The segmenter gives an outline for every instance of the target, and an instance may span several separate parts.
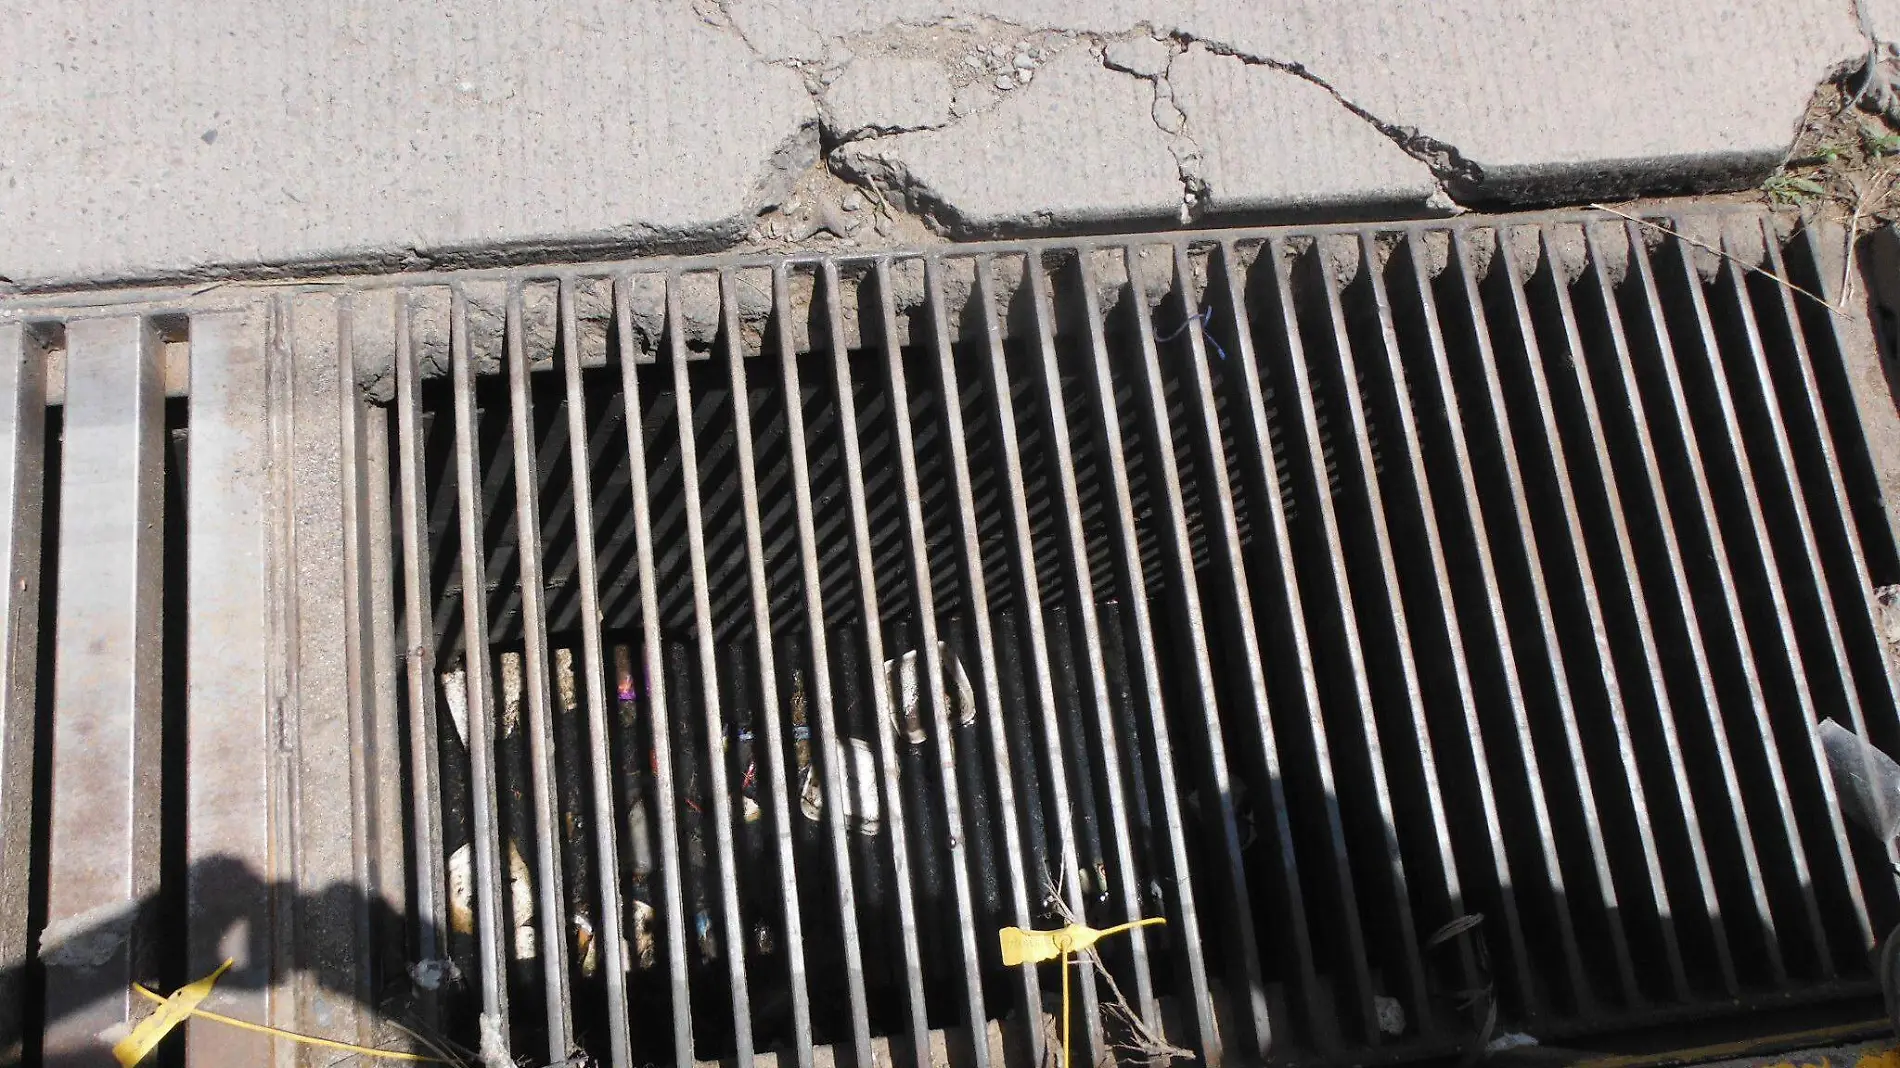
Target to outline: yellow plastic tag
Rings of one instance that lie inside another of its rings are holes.
[[[115,1056],[123,1068],[132,1068],[148,1055],[167,1034],[191,1015],[193,1011],[211,992],[217,980],[233,965],[234,961],[227,959],[210,975],[180,988],[162,1002],[152,1014],[137,1024],[128,1036],[112,1047]]]
[[[1051,931],[1026,930],[1012,926],[999,929],[999,942],[1003,964],[1012,967],[1062,958],[1063,998],[1062,1004],[1063,1038],[1063,1053],[1060,1068],[1071,1068],[1069,1033],[1069,958],[1071,954],[1086,951],[1102,938],[1139,927],[1165,923],[1165,918],[1155,917],[1130,922],[1099,930],[1078,924]]]

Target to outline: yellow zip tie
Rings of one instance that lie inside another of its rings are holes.
[[[170,1032],[193,1013],[198,1004],[210,994],[215,983],[235,962],[228,958],[210,975],[182,987],[166,998],[144,990],[160,1003],[159,1008],[135,1026],[128,1035],[113,1047],[114,1055],[123,1068],[132,1068],[147,1055]],[[135,984],[132,989],[143,991]]]
[[[375,1058],[426,1063],[453,1063],[442,1058],[399,1051],[385,1050],[306,1035],[223,1015],[196,1007],[210,991],[210,985],[232,962],[228,961],[211,976],[181,989],[168,998],[135,983],[131,990],[148,1000],[161,1003],[168,1008],[181,995],[203,983],[203,988],[175,1018],[169,1020],[137,1050],[137,1055],[127,1059],[131,1044],[140,1037],[140,1031],[167,1013],[164,1007],[140,1024],[129,1037],[113,1049],[124,1068],[131,1068],[167,1033],[186,1017],[194,1017],[280,1038],[292,1042],[339,1050]]]
[[[1089,949],[1102,938],[1139,927],[1166,923],[1165,918],[1155,916],[1098,930],[1078,923],[1053,931],[1026,930],[1012,926],[999,929],[999,940],[1003,965],[1011,967],[1062,958],[1062,997],[1063,1047],[1061,1068],[1072,1068],[1070,1049],[1069,975],[1072,955]]]

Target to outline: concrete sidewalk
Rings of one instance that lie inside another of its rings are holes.
[[[1815,85],[1866,55],[1870,41],[1848,0],[1680,0],[1375,2],[1371,0],[706,0],[543,3],[442,0],[434,5],[151,0],[55,5],[12,0],[0,51],[11,86],[0,98],[0,273],[21,287],[339,268],[393,267],[666,250],[911,244],[973,235],[1230,220],[1432,214],[1472,205],[1572,202],[1593,197],[1748,186],[1781,162]],[[1869,9],[1868,32],[1900,35],[1900,1]]]

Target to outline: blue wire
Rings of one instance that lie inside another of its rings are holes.
[[[1224,362],[1227,357],[1224,349],[1208,328],[1207,324],[1212,312],[1212,307],[1205,309],[1178,325],[1175,329],[1164,336],[1157,337],[1157,341],[1163,343],[1171,342],[1183,332],[1191,322],[1199,325],[1200,331],[1208,344],[1212,346],[1220,360]]]

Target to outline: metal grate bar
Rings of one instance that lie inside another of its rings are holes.
[[[547,1043],[550,1062],[563,1060],[572,1045],[572,1014],[567,963],[568,925],[560,844],[563,832],[556,795],[556,778],[543,578],[536,426],[528,386],[528,360],[522,326],[522,293],[519,285],[511,285],[507,294],[505,336],[510,401],[519,567],[527,705],[527,727],[535,847],[534,880],[537,926],[536,950],[543,966]],[[476,598],[475,612],[484,611]]]
[[[1035,678],[1035,708],[1039,711],[1047,762],[1045,817],[1055,824],[1059,874],[1045,871],[1043,877],[1059,879],[1059,884],[1040,887],[1039,898],[1045,901],[1059,893],[1068,898],[1068,907],[1077,917],[1085,914],[1068,780],[1061,740],[1033,537],[1034,522],[1027,502],[1013,388],[997,313],[994,261],[982,255],[976,261],[976,293],[986,325],[985,345],[1005,474],[1013,546],[1016,551],[1022,623],[1030,642],[1031,665]],[[1106,1045],[1100,1019],[1099,998],[1092,969],[1080,968],[1073,977],[1091,1064],[1105,1056]]]
[[[977,927],[970,883],[968,837],[965,828],[949,709],[944,704],[950,689],[938,642],[937,612],[934,597],[909,398],[892,289],[891,262],[880,258],[874,268],[881,315],[881,336],[885,352],[907,531],[909,535],[911,574],[924,673],[917,681],[917,700],[928,705],[937,756],[937,780],[941,785],[947,860],[952,882],[963,967],[965,1020],[969,1029],[970,1055],[973,1068],[989,1068],[989,1048],[984,1034],[986,1017],[980,972],[982,964],[976,945]]]
[[[639,582],[642,658],[650,732],[656,820],[659,829],[663,899],[658,910],[664,922],[675,1064],[680,1068],[694,1068],[691,1000],[687,972],[682,877],[671,745],[673,729],[669,721],[666,693],[667,680],[660,626],[643,414],[629,293],[630,279],[623,276],[614,281],[615,336],[618,342],[630,467],[630,488]]]
[[[1331,343],[1334,393],[1343,397],[1351,426],[1365,508],[1379,566],[1378,579],[1388,594],[1379,610],[1390,618],[1403,680],[1408,717],[1400,722],[1415,731],[1419,779],[1424,788],[1434,865],[1440,875],[1439,896],[1451,904],[1449,915],[1458,916],[1463,910],[1435,766],[1383,502],[1377,478],[1377,457],[1360,384],[1360,375],[1339,289],[1325,277],[1330,246],[1323,242],[1316,244],[1311,260],[1320,277]],[[1423,1034],[1432,1036],[1438,1028],[1429,997],[1406,873],[1401,858],[1400,830],[1388,778],[1404,774],[1399,763],[1404,744],[1389,752],[1382,745],[1365,646],[1373,645],[1358,619],[1335,502],[1322,490],[1320,516],[1326,529],[1365,741],[1368,768],[1391,863],[1388,872],[1396,905],[1397,931],[1413,1014]],[[1376,257],[1362,256],[1359,245],[1338,247],[1340,258],[1358,260],[1361,272],[1376,271]]]
[[[270,947],[274,905],[268,884],[281,876],[272,837],[275,731],[270,673],[272,645],[270,432],[262,325],[250,311],[196,315],[191,322],[191,358],[188,516],[186,712],[188,757],[189,974],[203,976],[229,958],[237,962],[219,998],[223,1011],[264,1024],[273,1020],[272,959],[256,957],[252,948]],[[194,1028],[187,1032],[189,1056],[194,1063],[266,1063],[272,1046],[264,1036],[230,1028]]]
[[[892,882],[897,913],[899,950],[905,973],[909,1051],[920,1068],[929,1068],[930,1047],[909,852],[890,692],[883,677],[885,658],[870,522],[868,517],[855,392],[844,325],[842,285],[836,261],[826,261],[821,275],[836,394],[837,416],[849,504],[851,540],[855,550],[856,573],[871,704],[884,797],[882,823],[889,836]]]
[[[1412,394],[1396,328],[1393,305],[1384,277],[1375,269],[1369,278],[1385,344],[1386,372],[1408,465],[1406,473],[1428,558],[1450,670],[1455,682],[1463,736],[1469,747],[1473,780],[1484,829],[1484,842],[1497,900],[1520,1007],[1527,1017],[1535,1018],[1542,1008],[1540,992],[1532,980],[1516,895],[1516,884],[1503,834],[1492,765],[1480,722],[1472,672],[1454,597],[1445,541],[1447,534],[1439,513],[1423,447],[1418,414],[1423,409]],[[1429,302],[1423,235],[1415,231],[1405,237],[1406,263],[1418,286],[1420,330],[1424,335],[1428,354],[1443,351],[1442,329]],[[1479,989],[1480,968],[1469,938],[1456,937],[1463,972],[1471,978],[1471,989]]]
[[[680,275],[666,276],[666,326],[673,383],[684,508],[707,749],[701,768],[707,775],[715,838],[716,878],[720,888],[727,969],[731,995],[734,1044],[738,1068],[750,1068],[753,1061],[751,1018],[746,976],[744,924],[739,912],[738,883],[732,828],[732,809],[725,752],[727,734],[722,713],[707,573],[705,537],[699,485],[700,471],[683,318],[680,307]]]
[[[622,910],[613,768],[609,765],[613,751],[604,691],[607,669],[603,647],[589,440],[581,371],[582,348],[572,279],[563,279],[559,289],[560,345],[570,459],[576,563],[578,577],[588,745],[586,762],[591,788],[598,882],[600,928],[594,935],[605,980],[609,1054],[614,1068],[629,1068],[632,1060],[626,986],[629,963]]]
[[[1176,604],[1186,635],[1193,678],[1193,702],[1202,711],[1207,730],[1203,743],[1207,761],[1207,783],[1216,797],[1229,911],[1225,918],[1245,947],[1230,957],[1234,986],[1250,993],[1260,987],[1252,910],[1253,904],[1240,843],[1232,786],[1200,593],[1194,575],[1194,559],[1151,313],[1146,301],[1138,248],[1123,248],[1135,323],[1147,405],[1140,423],[1152,435],[1153,455],[1159,462],[1169,530],[1163,533],[1179,580]],[[1254,716],[1258,726],[1286,898],[1297,917],[1300,913],[1299,883],[1272,719],[1258,671],[1249,675]],[[1272,1042],[1270,1031],[1262,1030],[1251,1036],[1264,1048]]]
[[[33,821],[33,781],[40,607],[46,437],[45,354],[43,345],[25,328],[16,323],[0,326],[0,567],[5,568],[0,591],[0,963],[0,1037],[0,1061],[22,1055],[13,1043],[23,1035],[21,973],[15,962],[25,962],[29,945],[28,894]]]
[[[1675,344],[1665,347],[1663,365],[1672,398],[1677,399],[1677,419],[1686,439],[1698,493],[1707,502],[1715,559],[1737,628],[1737,639],[1745,638],[1732,568],[1737,557],[1727,551],[1714,516],[1717,505],[1708,484],[1705,464],[1726,454],[1734,461],[1756,549],[1804,725],[1818,722],[1804,659],[1796,641],[1785,589],[1764,516],[1758,486],[1742,435],[1705,295],[1689,246],[1679,239],[1672,243],[1693,312],[1701,347],[1721,415],[1722,436],[1720,453],[1703,449],[1701,430],[1694,425],[1681,383],[1684,355]],[[1788,775],[1763,697],[1756,707],[1757,720],[1782,811],[1803,913],[1822,975],[1832,975],[1833,967],[1814,891],[1813,880],[1786,780]],[[1854,869],[1837,807],[1829,805],[1832,831],[1842,864],[1850,874]],[[1824,757],[1817,744],[1809,746],[1818,776],[1825,784],[1829,778]],[[1758,674],[1750,670],[1751,698],[1761,692]],[[1744,653],[1751,668],[1758,663],[1752,649]],[[1747,566],[1746,552],[1739,559]]]
[[[1678,1001],[1688,998],[1688,982],[1677,934],[1675,913],[1658,850],[1657,839],[1629,723],[1629,716],[1597,578],[1580,517],[1577,488],[1565,451],[1543,350],[1539,347],[1524,286],[1514,263],[1506,256],[1521,336],[1525,339],[1525,365],[1535,396],[1544,440],[1561,501],[1567,531],[1615,733],[1617,758],[1626,773],[1622,788],[1630,799],[1650,888],[1653,915],[1671,985],[1669,995]],[[1638,602],[1637,619],[1654,699],[1661,715],[1677,802],[1681,805],[1699,885],[1707,903],[1715,900],[1687,773],[1683,766],[1670,706],[1631,548],[1615,475],[1611,466],[1568,287],[1561,278],[1558,254],[1548,233],[1540,235],[1539,248],[1544,259],[1546,286],[1560,321],[1562,348],[1557,365],[1573,369],[1590,434],[1594,467],[1580,465],[1587,475],[1594,474],[1606,497],[1627,587]],[[1641,986],[1626,987],[1626,994],[1642,996]]]
[[[814,527],[814,514],[802,393],[790,323],[792,312],[787,271],[783,267],[774,273],[774,300],[787,409],[787,438],[791,446],[792,479],[799,534],[801,585],[805,595],[806,622],[810,645],[811,686],[806,700],[816,705],[825,797],[843,799],[851,789],[846,742],[838,726],[832,688],[823,585],[819,563],[819,539]],[[831,835],[852,1034],[852,1056],[855,1065],[873,1064],[865,986],[864,965],[843,804],[835,803],[824,807]]]
[[[740,481],[753,626],[759,674],[759,704],[754,721],[762,721],[767,751],[767,776],[784,931],[783,942],[787,956],[787,981],[791,1002],[793,1041],[797,1068],[812,1068],[814,1053],[802,914],[793,849],[792,824],[793,796],[790,790],[778,697],[779,687],[755,459],[751,396],[745,367],[748,360],[740,327],[735,273],[729,270],[720,273],[728,374],[733,401],[735,446]]]
[[[509,1013],[505,947],[513,944],[512,926],[504,928],[501,830],[495,786],[495,734],[490,705],[491,695],[484,568],[483,509],[480,491],[473,370],[470,365],[469,321],[466,295],[459,286],[452,291],[450,348],[453,387],[455,467],[461,584],[463,591],[465,718],[472,814],[473,905],[483,1009],[482,1042],[507,1057]]]
[[[851,788],[846,778],[848,753],[835,714],[811,484],[802,390],[791,328],[792,309],[787,268],[780,266],[773,274],[773,296],[787,413],[786,437],[789,442],[807,633],[810,646],[811,685],[805,698],[816,710],[820,768],[824,778],[824,796],[834,801],[823,808],[832,844],[834,878],[844,954],[847,999],[851,1018],[852,1064],[858,1068],[873,1065],[862,952],[843,803],[839,803]]]
[[[45,931],[39,953],[45,969],[46,1061],[81,1063],[98,1056],[97,1034],[135,1018],[130,984],[148,977],[146,934],[138,912],[159,883],[159,798],[155,770],[160,760],[160,614],[162,587],[162,452],[165,439],[160,349],[150,325],[135,315],[76,320],[68,326],[61,496],[52,753],[54,764]],[[99,923],[100,916],[114,917],[120,938],[106,951],[66,941]]]
[[[1761,747],[1768,754],[1766,770],[1772,785],[1775,807],[1796,879],[1804,885],[1809,883],[1807,860],[1796,830],[1784,769],[1775,754],[1772,730],[1768,722],[1757,660],[1736,593],[1733,574],[1701,456],[1701,444],[1690,414],[1653,267],[1647,250],[1637,235],[1632,235],[1631,257],[1651,313],[1654,344],[1697,503],[1717,573],[1728,622],[1727,632],[1739,648],[1741,672]],[[1777,985],[1786,985],[1788,977],[1772,905],[1765,887],[1757,902],[1762,925],[1763,949],[1771,979]],[[1698,288],[1693,277],[1694,266],[1685,259],[1683,264],[1692,288]],[[1710,716],[1719,715],[1719,705],[1710,704]],[[1810,890],[1805,904],[1814,908]]]
[[[1875,588],[1869,572],[1866,552],[1841,475],[1835,438],[1822,402],[1815,366],[1796,306],[1795,294],[1785,287],[1776,287],[1801,392],[1807,403],[1807,412],[1815,437],[1814,443],[1834,506],[1833,513],[1852,564],[1850,574],[1854,589],[1864,591]],[[1887,722],[1879,725],[1891,731],[1895,708],[1900,708],[1900,666],[1891,655],[1878,656],[1886,688],[1887,704],[1874,701],[1865,707],[1849,706],[1850,719],[1856,732],[1867,738],[1875,716],[1884,711]],[[1763,233],[1769,267],[1779,278],[1789,277],[1779,245],[1764,223]],[[1880,631],[1872,596],[1855,598],[1862,611],[1861,621],[1877,635]],[[1781,405],[1775,401],[1772,377],[1757,369],[1771,408],[1779,414]],[[1830,598],[1821,597],[1830,622],[1838,625],[1839,617]],[[1840,327],[1829,318],[1829,330],[1837,332]],[[1810,231],[1805,238],[1810,244],[1818,238]],[[1791,484],[1798,485],[1799,479],[1791,475]],[[1817,555],[1812,558],[1819,561],[1827,558]]]
[[[1114,519],[1109,536],[1120,556],[1122,597],[1133,618],[1138,661],[1129,667],[1140,674],[1141,701],[1148,715],[1174,892],[1170,905],[1178,935],[1176,957],[1187,981],[1195,1038],[1209,1065],[1222,1062],[1224,1046],[1214,1014],[1183,826],[1182,805],[1158,674],[1158,663],[1140,556],[1140,547],[1095,272],[1092,250],[1083,250],[1076,259],[1093,372],[1092,394],[1098,405],[1114,502]],[[1245,970],[1248,979],[1229,995],[1246,1000],[1233,1019],[1243,1031],[1240,1048],[1264,1051],[1268,1010],[1256,953],[1250,939],[1235,957],[1252,962]]]
[[[1534,530],[1518,443],[1500,380],[1499,363],[1479,286],[1468,248],[1461,248],[1455,257],[1476,343],[1475,353],[1484,384],[1483,393],[1500,448],[1518,545],[1525,569],[1562,730],[1565,757],[1571,772],[1588,852],[1602,907],[1602,931],[1606,931],[1616,974],[1627,1004],[1639,998],[1617,891],[1602,830],[1605,821],[1598,807],[1581,736],[1569,669],[1557,630],[1545,569]],[[1522,285],[1509,233],[1496,232],[1497,251],[1529,361],[1534,365],[1540,356],[1522,304]],[[1573,516],[1566,514],[1566,527],[1574,533]],[[1587,994],[1578,999],[1587,1007]]]
[[[1309,712],[1316,707],[1317,677],[1313,669],[1295,563],[1288,530],[1284,489],[1274,456],[1260,362],[1256,356],[1251,323],[1234,245],[1222,244],[1220,264],[1226,279],[1226,301],[1234,324],[1233,352],[1247,413],[1246,426],[1251,446],[1247,454],[1255,463],[1243,463],[1244,484],[1265,507],[1271,540],[1279,567],[1278,582],[1286,602],[1303,701]],[[1323,1036],[1331,1030],[1317,976],[1305,902],[1292,851],[1291,831],[1283,814],[1283,803],[1275,803],[1275,823],[1282,868],[1286,875],[1286,906],[1296,984],[1312,1033]],[[1268,708],[1263,701],[1256,701],[1255,715],[1263,736],[1263,748],[1271,767],[1277,764],[1278,752]],[[1269,1025],[1263,993],[1256,993],[1255,1026],[1264,1056]],[[1252,989],[1259,991],[1258,958],[1248,961]]]
[[[1016,788],[1010,760],[981,543],[972,483],[962,402],[944,298],[942,259],[932,257],[924,261],[926,291],[953,477],[962,564],[978,656],[982,698],[995,775],[997,819],[1002,828],[1011,920],[1025,930],[1032,926],[1024,864],[1024,850],[1015,797]],[[1033,962],[1017,969],[1016,1009],[1027,1020],[1042,1020],[1041,992]],[[1043,1063],[1044,1031],[1039,1025],[1020,1028],[1030,1064]]]
[[[1842,697],[1853,729],[1866,737],[1861,705],[1822,568],[1824,557],[1819,548],[1768,366],[1766,350],[1738,258],[1729,260],[1723,273],[1745,343],[1760,406],[1750,409],[1749,426],[1766,424],[1774,444],[1772,463],[1777,480],[1761,484],[1784,491],[1798,532],[1802,556],[1788,560],[1795,577],[1805,573],[1812,580]],[[1797,639],[1788,595],[1768,532],[1760,495],[1743,446],[1743,421],[1732,398],[1725,359],[1711,346],[1708,357],[1750,504],[1750,511],[1783,634],[1784,649],[1790,659],[1800,704],[1810,724],[1818,723],[1819,715]],[[1807,744],[1824,804],[1828,832],[1836,844],[1842,872],[1841,887],[1861,945],[1872,946],[1875,938],[1848,833],[1818,733],[1809,731]],[[1824,931],[1816,931],[1815,946],[1819,974],[1833,978],[1837,969]],[[1874,871],[1891,870],[1900,849],[1889,839],[1879,860],[1868,858]],[[1722,244],[1734,251],[1726,235]],[[1744,391],[1749,380],[1738,378]]]
[[[399,536],[401,540],[406,695],[409,739],[411,831],[414,841],[408,858],[414,885],[418,961],[437,969],[448,956],[449,915],[446,886],[441,764],[436,701],[436,649],[428,587],[433,572],[428,513],[427,475],[421,444],[420,370],[414,349],[409,295],[399,292],[394,304]],[[425,1024],[439,1022],[438,984],[423,984],[420,1010]]]
[[[1711,667],[1685,565],[1674,510],[1665,491],[1658,452],[1636,376],[1633,353],[1623,324],[1615,286],[1597,235],[1586,231],[1598,296],[1605,319],[1621,393],[1639,449],[1650,498],[1657,515],[1656,530],[1663,543],[1673,584],[1674,604],[1682,611],[1686,638],[1694,662],[1698,686],[1709,725],[1726,797],[1743,798],[1725,724],[1720,714]],[[1771,924],[1749,817],[1743,804],[1733,805],[1734,823],[1750,900],[1764,924]],[[1718,971],[1725,991],[1734,997],[1740,990],[1723,911],[1712,901],[1707,913],[1714,936]],[[1623,236],[1634,245],[1641,243],[1641,235],[1632,226]],[[1641,589],[1640,578],[1631,588]],[[1645,612],[1643,620],[1657,618]]]
[[[1441,403],[1458,481],[1466,501],[1466,517],[1481,579],[1480,583],[1500,662],[1501,679],[1509,709],[1537,839],[1536,846],[1543,864],[1560,951],[1574,1001],[1585,1012],[1593,1000],[1580,960],[1566,887],[1527,713],[1522,680],[1500,588],[1500,582],[1473,465],[1471,437],[1455,387],[1442,332],[1432,332],[1432,357],[1437,397]],[[1418,296],[1428,319],[1439,320],[1438,306],[1426,274],[1418,277]],[[1461,263],[1471,255],[1461,232],[1453,235],[1450,256]]]
[[[1298,319],[1286,245],[1270,240],[1265,250],[1281,320],[1283,351],[1292,391],[1298,399],[1301,432],[1306,449],[1313,499],[1319,516],[1337,603],[1337,619],[1343,629],[1359,716],[1370,724],[1370,707],[1341,547],[1318,416],[1314,403],[1313,382]],[[1322,792],[1334,881],[1330,889],[1340,907],[1343,953],[1350,988],[1351,1012],[1365,1042],[1378,1042],[1379,1031],[1358,898],[1351,874],[1330,739],[1314,672],[1314,688],[1305,692],[1311,728],[1314,769]],[[1397,848],[1389,848],[1387,871],[1402,909],[1405,905],[1404,877]],[[1389,799],[1380,800],[1382,832],[1391,846]],[[1307,621],[1309,635],[1316,629]],[[1385,786],[1381,775],[1376,788]]]
[[[1109,696],[1100,623],[1095,602],[1096,583],[1091,571],[1060,367],[1057,362],[1054,312],[1047,269],[1040,257],[1031,256],[1025,266],[1042,375],[1042,384],[1056,460],[1057,486],[1062,505],[1073,618],[1080,622],[1091,700],[1096,716],[1096,735],[1092,740],[1101,753],[1101,783],[1109,804],[1112,870],[1106,883],[1095,886],[1095,895],[1107,901],[1112,883],[1119,892],[1122,922],[1141,919],[1138,879],[1129,827],[1122,770],[1129,766],[1122,757]],[[1125,942],[1134,977],[1136,1011],[1149,1029],[1160,1034],[1160,1015],[1148,959],[1147,940],[1142,928],[1129,931]],[[1090,778],[1087,767],[1076,769],[1085,785]]]

